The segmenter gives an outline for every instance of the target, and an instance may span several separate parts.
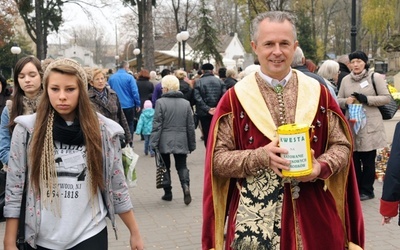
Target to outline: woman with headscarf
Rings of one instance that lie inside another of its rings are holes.
[[[132,138],[127,121],[123,112],[117,95],[115,91],[110,88],[106,88],[106,79],[105,75],[101,69],[94,69],[91,70],[88,94],[90,99],[97,111],[106,117],[113,120],[118,123],[122,126],[125,132],[125,144],[132,142]]]
[[[376,149],[387,146],[386,137],[384,129],[382,116],[378,107],[389,103],[391,97],[383,77],[369,70],[368,57],[363,51],[356,51],[349,54],[349,58],[352,68],[351,73],[343,78],[338,95],[339,104],[342,109],[346,109],[346,116],[349,117],[349,109],[354,104],[361,104],[363,109],[359,110],[364,118],[361,126],[353,126],[358,129],[353,132],[354,145],[353,148],[353,157],[360,196],[361,201],[375,198],[373,185],[375,178],[375,167]],[[376,92],[374,88],[372,77],[374,77]]]

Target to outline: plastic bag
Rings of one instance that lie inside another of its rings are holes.
[[[137,163],[139,156],[139,155],[134,152],[132,147],[130,147],[128,143],[127,146],[123,148],[122,149],[122,161],[124,169],[124,173],[126,178],[126,182],[128,186],[129,187],[133,187],[137,186],[137,180],[136,169],[135,167]]]
[[[366,124],[366,115],[364,111],[363,106],[362,104],[350,104],[348,105],[349,117],[349,121],[353,128],[355,134],[358,134],[359,130],[363,128]]]

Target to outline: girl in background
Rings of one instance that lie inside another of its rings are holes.
[[[20,59],[16,64],[14,70],[14,88],[12,98],[6,102],[6,106],[3,110],[1,115],[0,134],[0,159],[4,165],[8,165],[9,152],[10,150],[11,135],[16,125],[14,120],[17,116],[35,113],[39,99],[42,92],[42,86],[41,82],[43,73],[40,61],[35,56],[28,56]]]
[[[144,152],[146,156],[150,152],[150,157],[154,157],[154,151],[150,145],[149,144],[153,121],[154,115],[154,109],[152,108],[152,104],[150,100],[146,100],[139,118],[135,133],[139,135],[143,135],[145,143],[144,144]]]

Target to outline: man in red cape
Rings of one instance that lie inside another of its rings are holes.
[[[258,16],[253,23],[252,47],[260,62],[260,70],[244,78],[225,94],[219,103],[211,125],[206,157],[203,205],[203,218],[202,249],[234,249],[241,250],[254,249],[315,250],[362,249],[364,245],[364,227],[360,202],[356,184],[352,160],[352,141],[349,127],[337,104],[324,86],[300,72],[289,68],[297,44],[295,27],[291,15],[284,12],[266,12]],[[310,126],[313,171],[310,175],[296,178],[282,177],[281,169],[289,170],[290,161],[281,157],[287,150],[278,146],[277,126],[285,124],[298,124]]]

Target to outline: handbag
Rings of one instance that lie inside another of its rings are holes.
[[[170,174],[169,173],[158,149],[155,149],[156,172],[156,188],[158,189],[168,187],[172,184],[171,183]]]
[[[382,116],[382,119],[385,120],[389,120],[393,118],[397,111],[399,107],[399,106],[395,100],[394,99],[392,95],[390,95],[391,97],[391,99],[389,103],[385,105],[379,106],[378,107],[379,110]],[[374,73],[372,73],[371,78],[372,78],[372,82],[376,95],[378,95],[376,89],[374,77]]]
[[[195,128],[196,130],[199,124],[199,120],[198,116],[196,112],[193,113],[193,119]]]

